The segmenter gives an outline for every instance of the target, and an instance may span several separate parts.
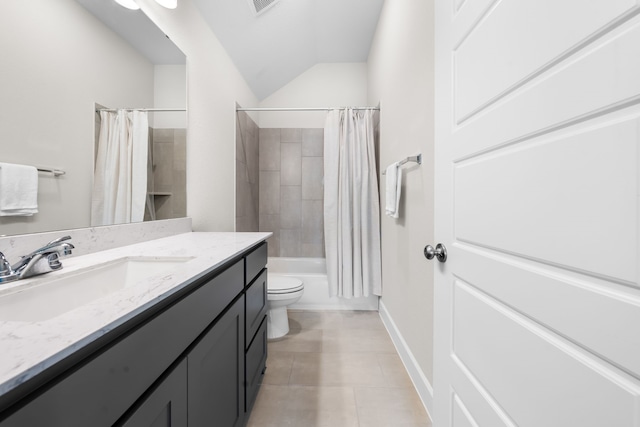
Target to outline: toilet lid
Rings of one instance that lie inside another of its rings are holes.
[[[267,289],[269,293],[276,294],[291,293],[296,292],[302,290],[304,286],[303,282],[299,279],[294,277],[268,274]]]

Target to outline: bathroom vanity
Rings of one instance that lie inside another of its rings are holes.
[[[267,233],[189,233],[67,260],[70,275],[99,260],[157,256],[180,258],[170,269],[105,297],[99,298],[67,313],[35,322],[0,319],[0,345],[7,354],[0,356],[0,361],[14,365],[0,367],[0,427],[141,426],[241,426],[246,424],[264,373],[267,354],[266,313],[267,306],[266,243]],[[67,334],[53,331],[56,327],[72,331]],[[47,286],[45,282],[31,286]]]

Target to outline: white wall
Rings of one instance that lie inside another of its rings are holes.
[[[114,33],[73,0],[5,0],[0,3],[0,51],[2,55],[0,70],[0,161],[61,168],[68,174],[57,179],[47,174],[39,174],[39,213],[31,217],[7,217],[0,219],[0,235],[84,227],[90,223],[90,201],[93,171],[94,131],[94,103],[112,107],[153,105],[153,65]]]
[[[313,66],[283,87],[259,103],[261,107],[324,107],[357,106],[367,105],[367,63],[321,63]],[[262,128],[323,128],[327,112],[260,112],[258,125]]]
[[[245,106],[255,106],[259,103],[218,40],[206,24],[192,0],[179,0],[177,10],[167,10],[152,0],[137,0],[142,9],[170,38],[187,55],[187,119],[188,123],[187,140],[187,215],[193,218],[194,231],[233,231],[235,226],[235,114],[236,103]]]
[[[154,108],[186,108],[187,96],[187,78],[186,65],[155,65],[154,70]],[[157,129],[164,128],[187,128],[187,115],[183,112],[158,112],[150,115],[153,119],[152,126]]]
[[[383,293],[381,305],[392,319],[428,381],[432,383],[433,343],[433,274],[434,262],[425,260],[422,250],[427,243],[434,244],[433,227],[434,128],[433,73],[434,64],[433,3],[422,0],[385,1],[369,58],[369,104],[380,103],[380,152],[382,168],[409,155],[423,153],[423,166],[411,164],[404,165],[400,218],[396,220],[382,216]],[[384,191],[382,191],[382,207],[385,203]]]

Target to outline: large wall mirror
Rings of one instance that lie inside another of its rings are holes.
[[[134,11],[123,8],[111,0],[5,0],[0,5],[0,44],[2,55],[0,92],[0,161],[63,170],[65,174],[57,177],[50,173],[40,172],[38,179],[38,213],[32,216],[18,217],[0,217],[0,236],[86,227],[90,226],[91,204],[97,128],[99,121],[96,106],[112,108],[186,108],[186,76],[185,57],[140,10]],[[186,215],[186,112],[149,113],[150,145],[153,166],[149,171],[149,193],[155,207],[154,219],[176,218]],[[144,220],[152,220],[151,215],[147,214]]]

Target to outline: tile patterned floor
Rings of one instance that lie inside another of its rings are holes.
[[[285,338],[268,343],[267,371],[247,427],[431,427],[431,422],[422,404],[377,312],[305,311],[289,311],[290,332]]]

